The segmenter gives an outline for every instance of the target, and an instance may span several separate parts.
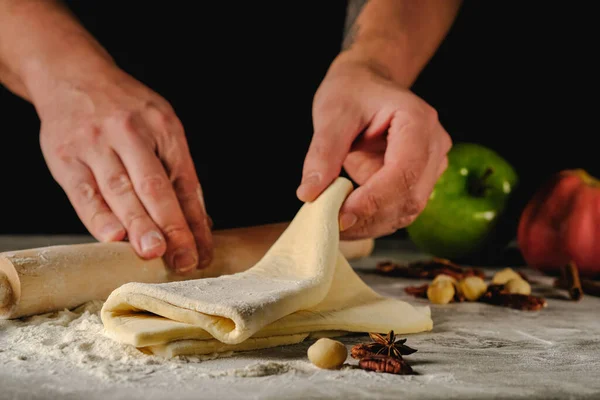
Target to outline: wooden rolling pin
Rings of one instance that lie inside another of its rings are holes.
[[[169,270],[162,259],[145,260],[139,257],[129,243],[123,242],[60,245],[0,253],[0,319],[12,319],[72,308],[93,300],[105,300],[112,291],[127,282],[161,283],[179,280],[195,279],[230,274],[245,270],[257,263],[285,229],[289,223],[279,223],[250,227],[213,231],[215,250],[213,262],[205,269],[184,277],[175,275]],[[374,239],[356,241],[340,241],[340,249],[348,260],[370,255],[374,247]]]

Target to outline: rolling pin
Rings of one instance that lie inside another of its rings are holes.
[[[12,319],[72,308],[93,300],[104,301],[113,290],[128,282],[157,283],[212,277],[240,272],[256,264],[283,232],[289,223],[285,222],[249,227],[213,231],[215,251],[213,261],[207,268],[183,277],[172,273],[161,258],[145,260],[138,256],[129,242],[98,242],[52,246],[0,253],[0,319]],[[352,241],[340,241],[340,250],[348,260],[368,256],[374,248],[374,239]]]

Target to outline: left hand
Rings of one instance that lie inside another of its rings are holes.
[[[315,95],[313,105],[314,134],[304,164],[302,182],[297,191],[298,198],[304,202],[313,200],[338,177],[343,167],[351,178],[359,185],[347,198],[340,212],[341,239],[346,240],[378,237],[390,234],[412,223],[424,208],[436,182],[447,166],[447,154],[452,145],[451,138],[438,120],[437,112],[428,104],[410,91],[388,79],[374,68],[363,62],[347,62],[333,63]]]

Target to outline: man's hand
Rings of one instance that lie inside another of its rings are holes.
[[[41,120],[40,142],[43,153],[52,175],[65,191],[80,218],[90,232],[100,241],[117,241],[127,237],[139,255],[144,258],[165,257],[166,262],[177,271],[183,273],[205,265],[212,259],[212,241],[210,227],[194,165],[188,149],[183,127],[172,108],[164,99],[119,69],[115,67],[106,69],[87,78],[69,79],[55,79],[51,90],[37,96],[35,105]]]
[[[410,224],[425,207],[434,185],[447,166],[447,153],[451,147],[451,139],[438,120],[436,111],[421,99],[401,86],[396,84],[368,64],[354,61],[341,61],[333,64],[316,93],[313,106],[314,135],[304,165],[302,182],[296,193],[301,201],[312,201],[340,174],[342,166],[351,178],[360,185],[346,200],[340,212],[341,239],[354,239],[387,235]]]
[[[424,208],[435,184],[447,166],[447,154],[452,145],[451,138],[441,125],[434,109],[408,90],[431,57],[448,31],[457,14],[462,0],[349,0],[342,52],[334,60],[314,97],[313,108],[314,135],[304,164],[302,182],[296,193],[301,201],[312,201],[339,175],[343,166],[359,187],[348,196],[340,212],[341,238],[346,240],[387,235],[410,224]]]
[[[33,104],[41,121],[40,143],[47,164],[54,178],[64,190],[81,220],[93,236],[102,241],[129,240],[139,256],[145,258],[164,257],[166,263],[178,272],[183,273],[205,266],[211,261],[213,248],[210,222],[205,209],[203,195],[187,145],[183,127],[169,103],[119,68],[110,55],[79,22],[61,0],[0,0],[0,81],[17,95]]]

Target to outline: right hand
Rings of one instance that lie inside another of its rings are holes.
[[[205,209],[202,191],[188,147],[182,124],[167,101],[117,67],[111,67],[89,77],[55,79],[35,105],[41,121],[40,143],[43,154],[52,175],[66,193],[78,216],[92,235],[99,241],[118,241],[127,238],[139,256],[145,259],[164,257],[167,264],[178,273],[186,273],[206,266],[211,262],[213,247],[210,220]]]

